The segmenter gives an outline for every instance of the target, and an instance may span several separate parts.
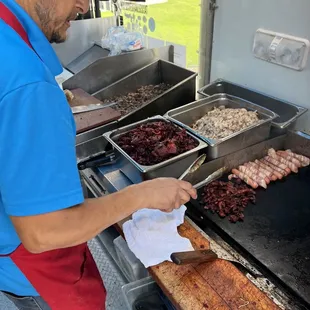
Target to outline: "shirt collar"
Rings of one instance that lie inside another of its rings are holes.
[[[42,31],[31,17],[27,13],[22,7],[13,0],[1,0],[12,12],[18,19],[24,28],[27,33],[29,39],[34,49],[45,65],[47,66],[54,76],[61,74],[63,70],[62,66],[54,50]]]

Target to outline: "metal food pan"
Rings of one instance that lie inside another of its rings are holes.
[[[102,101],[115,97],[125,95],[131,92],[134,92],[142,86],[151,85],[156,85],[163,83],[173,85],[172,87],[160,95],[149,101],[145,105],[130,113],[122,117],[118,121],[118,127],[125,126],[152,116],[163,115],[169,110],[186,104],[195,100],[196,86],[196,78],[197,74],[174,64],[163,60],[158,60],[144,67],[103,89],[94,94],[95,97]]]
[[[252,89],[246,88],[240,85],[232,83],[223,79],[219,79],[202,88],[197,92],[206,98],[215,94],[223,94],[223,93],[244,99],[266,108],[276,113],[279,116],[273,120],[272,125],[277,132],[282,134],[286,132],[287,127],[291,125],[303,114],[308,110],[303,107],[278,99],[256,91]]]
[[[157,121],[161,121],[170,122],[170,121],[161,116],[155,116],[118,129],[104,134],[103,135],[107,141],[111,144],[114,149],[115,155],[120,165],[120,170],[134,183],[139,183],[145,180],[160,177],[179,177],[201,153],[207,146],[207,144],[199,139],[191,133],[187,133],[198,142],[197,147],[189,151],[157,164],[149,166],[140,165],[127,154],[117,143],[117,139],[122,135],[142,124]]]
[[[268,138],[270,133],[271,123],[277,116],[274,112],[244,100],[224,94],[220,94],[218,95],[214,95],[207,98],[196,101],[179,108],[167,112],[166,117],[184,128],[204,141],[209,145],[208,152],[208,159],[214,159],[247,147],[262,141]],[[235,133],[219,140],[210,139],[201,135],[191,128],[192,124],[214,108],[215,107],[224,106],[228,108],[244,108],[250,111],[256,111],[261,121],[257,124]]]

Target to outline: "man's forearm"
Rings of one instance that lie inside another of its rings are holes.
[[[17,229],[17,230],[24,245],[29,251],[37,253],[55,249],[68,247],[83,243],[91,239],[106,228],[127,217],[142,207],[143,202],[136,193],[136,186],[131,186],[122,191],[99,198],[93,199],[88,199],[81,205],[47,214],[27,217],[26,225],[31,227],[31,238],[29,235],[29,230]],[[18,218],[11,217],[16,227],[20,227]],[[23,231],[28,231],[28,236],[23,236]],[[25,218],[24,217],[22,225],[25,226]]]

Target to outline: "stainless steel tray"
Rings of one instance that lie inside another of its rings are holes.
[[[209,145],[208,152],[208,159],[214,159],[220,157],[244,148],[262,141],[269,137],[272,120],[276,118],[277,114],[267,109],[236,97],[223,94],[218,95],[214,95],[204,99],[199,100],[167,112],[166,117],[195,135],[204,141]],[[210,139],[201,135],[190,127],[194,122],[205,115],[209,111],[210,111],[215,107],[223,106],[230,108],[245,108],[252,111],[257,111],[259,118],[261,121],[257,124],[219,140]]]
[[[302,115],[307,111],[307,109],[298,105],[275,98],[259,92],[228,81],[222,79],[218,79],[211,83],[198,90],[198,93],[205,97],[211,96],[215,94],[226,94],[238,97],[249,101],[266,108],[278,114],[278,117],[272,121],[272,126],[280,133],[285,133],[287,127],[291,125]]]
[[[184,171],[200,154],[200,152],[207,148],[207,144],[199,139],[191,133],[187,133],[191,136],[198,142],[197,147],[163,162],[150,166],[140,165],[129,156],[117,143],[117,138],[141,124],[157,121],[171,122],[162,116],[155,116],[115,130],[103,134],[104,138],[111,144],[114,149],[115,155],[121,171],[134,183],[139,183],[144,180],[160,177],[179,177]]]
[[[144,119],[148,117],[159,115],[163,115],[169,110],[186,104],[195,100],[196,88],[196,73],[180,67],[170,62],[162,60],[158,60],[144,67],[101,90],[94,94],[95,97],[102,101],[117,96],[125,95],[131,92],[135,92],[139,87],[149,85],[154,85],[162,83],[173,85],[171,88],[160,95],[149,101],[146,104],[132,112],[122,117],[118,121],[118,127],[122,127]]]

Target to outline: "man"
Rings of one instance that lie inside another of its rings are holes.
[[[75,19],[78,13],[85,13],[88,9],[88,0],[0,0],[0,40],[1,44],[0,101],[0,161],[1,165],[0,184],[0,290],[21,309],[89,310],[104,309],[105,299],[105,290],[93,259],[87,247],[86,242],[111,225],[121,220],[142,208],[156,208],[168,212],[187,202],[191,197],[196,199],[196,192],[189,183],[170,179],[158,179],[129,187],[120,192],[97,199],[84,200],[75,157],[75,127],[70,108],[63,93],[55,81],[55,76],[61,73],[62,68],[49,42],[62,43],[66,38],[66,32],[70,25],[70,21]]]

